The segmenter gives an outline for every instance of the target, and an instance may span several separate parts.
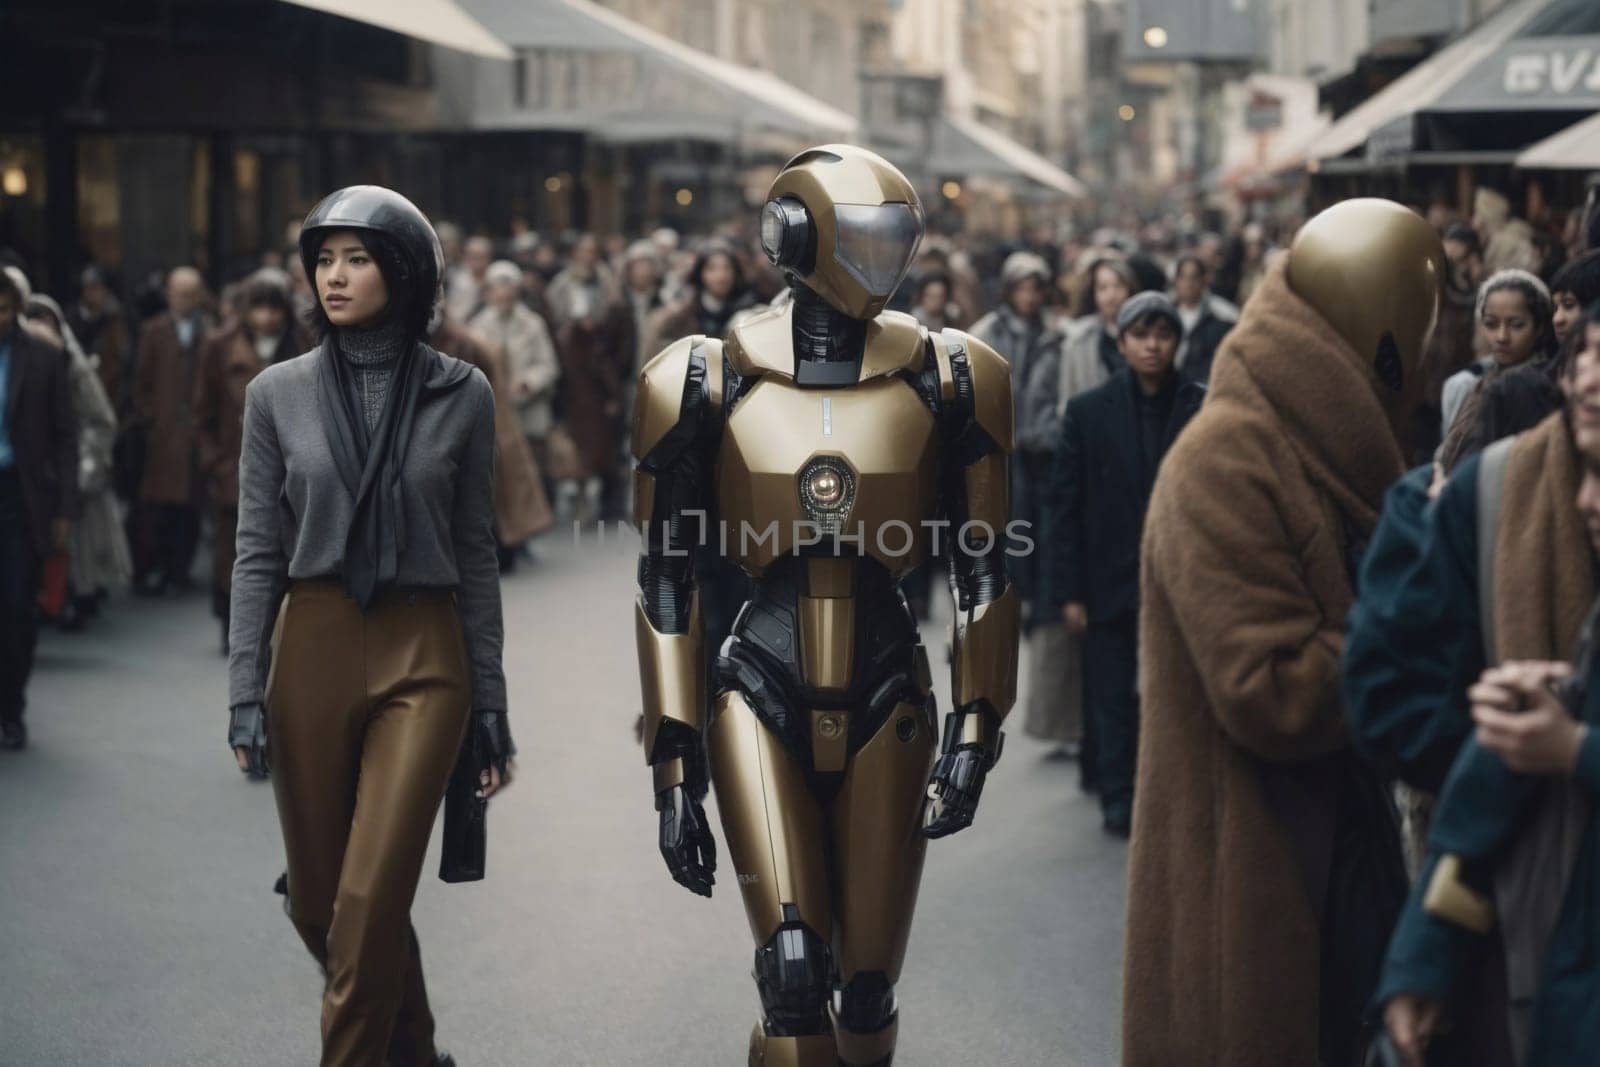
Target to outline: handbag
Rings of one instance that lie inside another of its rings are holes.
[[[68,591],[68,555],[64,552],[55,552],[44,558],[42,563],[37,603],[45,618],[53,620],[59,618],[65,610]]]
[[[439,876],[446,884],[484,880],[486,867],[486,827],[488,800],[477,796],[479,767],[472,742],[472,732],[469,728],[446,791]]]

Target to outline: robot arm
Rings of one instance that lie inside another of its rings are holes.
[[[947,434],[944,497],[953,535],[950,558],[957,604],[952,646],[952,690],[954,705],[945,722],[943,752],[933,771],[924,833],[931,837],[945,836],[970,825],[988,771],[995,765],[1004,744],[1000,726],[1015,700],[1020,629],[1020,599],[1007,577],[1006,554],[1009,513],[1008,458],[1012,443],[1012,400],[1008,366],[996,352],[974,339],[948,330],[934,341]]]
[[[657,811],[661,818],[661,850],[676,881],[695,892],[710,896],[715,866],[714,844],[702,807],[708,780],[702,739],[707,705],[707,653],[694,576],[694,550],[706,540],[714,449],[720,430],[721,344],[696,337],[674,343],[640,372],[631,443],[635,460],[634,518],[642,533],[643,551],[639,562],[636,636],[643,698],[645,755],[654,772]]]

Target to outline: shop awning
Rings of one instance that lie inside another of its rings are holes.
[[[934,124],[932,148],[920,168],[935,176],[944,175],[967,177],[978,176],[1013,179],[1020,178],[1066,197],[1077,199],[1087,198],[1090,192],[1077,178],[1032,150],[997,131],[969,119],[946,117]]]
[[[714,141],[740,140],[744,130],[773,129],[822,140],[850,138],[858,128],[855,118],[770,73],[728,62],[682,43],[587,0],[461,0],[500,39],[520,51],[621,53],[636,56],[648,75],[633,100],[606,102],[605,106],[586,106],[521,113],[520,119],[587,129],[600,139],[630,142],[689,138]],[[681,100],[666,101],[649,91],[650,76],[662,75],[698,86],[690,107]]]
[[[1380,128],[1389,127],[1437,104],[1446,94],[1455,92],[1464,79],[1501,51],[1524,26],[1551,4],[1551,0],[1517,0],[1465,35],[1440,50],[1342,117],[1305,148],[1307,160],[1323,160],[1341,157],[1367,143]]]
[[[285,0],[297,5],[373,25],[442,46],[495,59],[510,60],[514,58],[513,52],[453,0]]]
[[[1515,163],[1519,168],[1534,170],[1600,170],[1600,112],[1530,147],[1518,155]]]

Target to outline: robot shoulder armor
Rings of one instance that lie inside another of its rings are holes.
[[[1009,364],[994,348],[971,334],[947,330],[947,335],[965,347],[973,401],[973,419],[1000,448],[1009,452],[1013,443],[1013,398]]]
[[[642,461],[676,428],[687,419],[697,420],[720,406],[723,374],[722,342],[701,336],[691,336],[674,342],[646,363],[639,375],[634,406],[631,440],[633,458]],[[699,384],[699,389],[689,389],[691,380]]]

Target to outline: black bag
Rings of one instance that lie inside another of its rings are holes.
[[[446,791],[444,807],[444,821],[439,874],[441,880],[448,883],[472,882],[484,879],[486,866],[486,823],[488,799],[477,797],[479,768],[469,726],[468,738],[463,744]]]

